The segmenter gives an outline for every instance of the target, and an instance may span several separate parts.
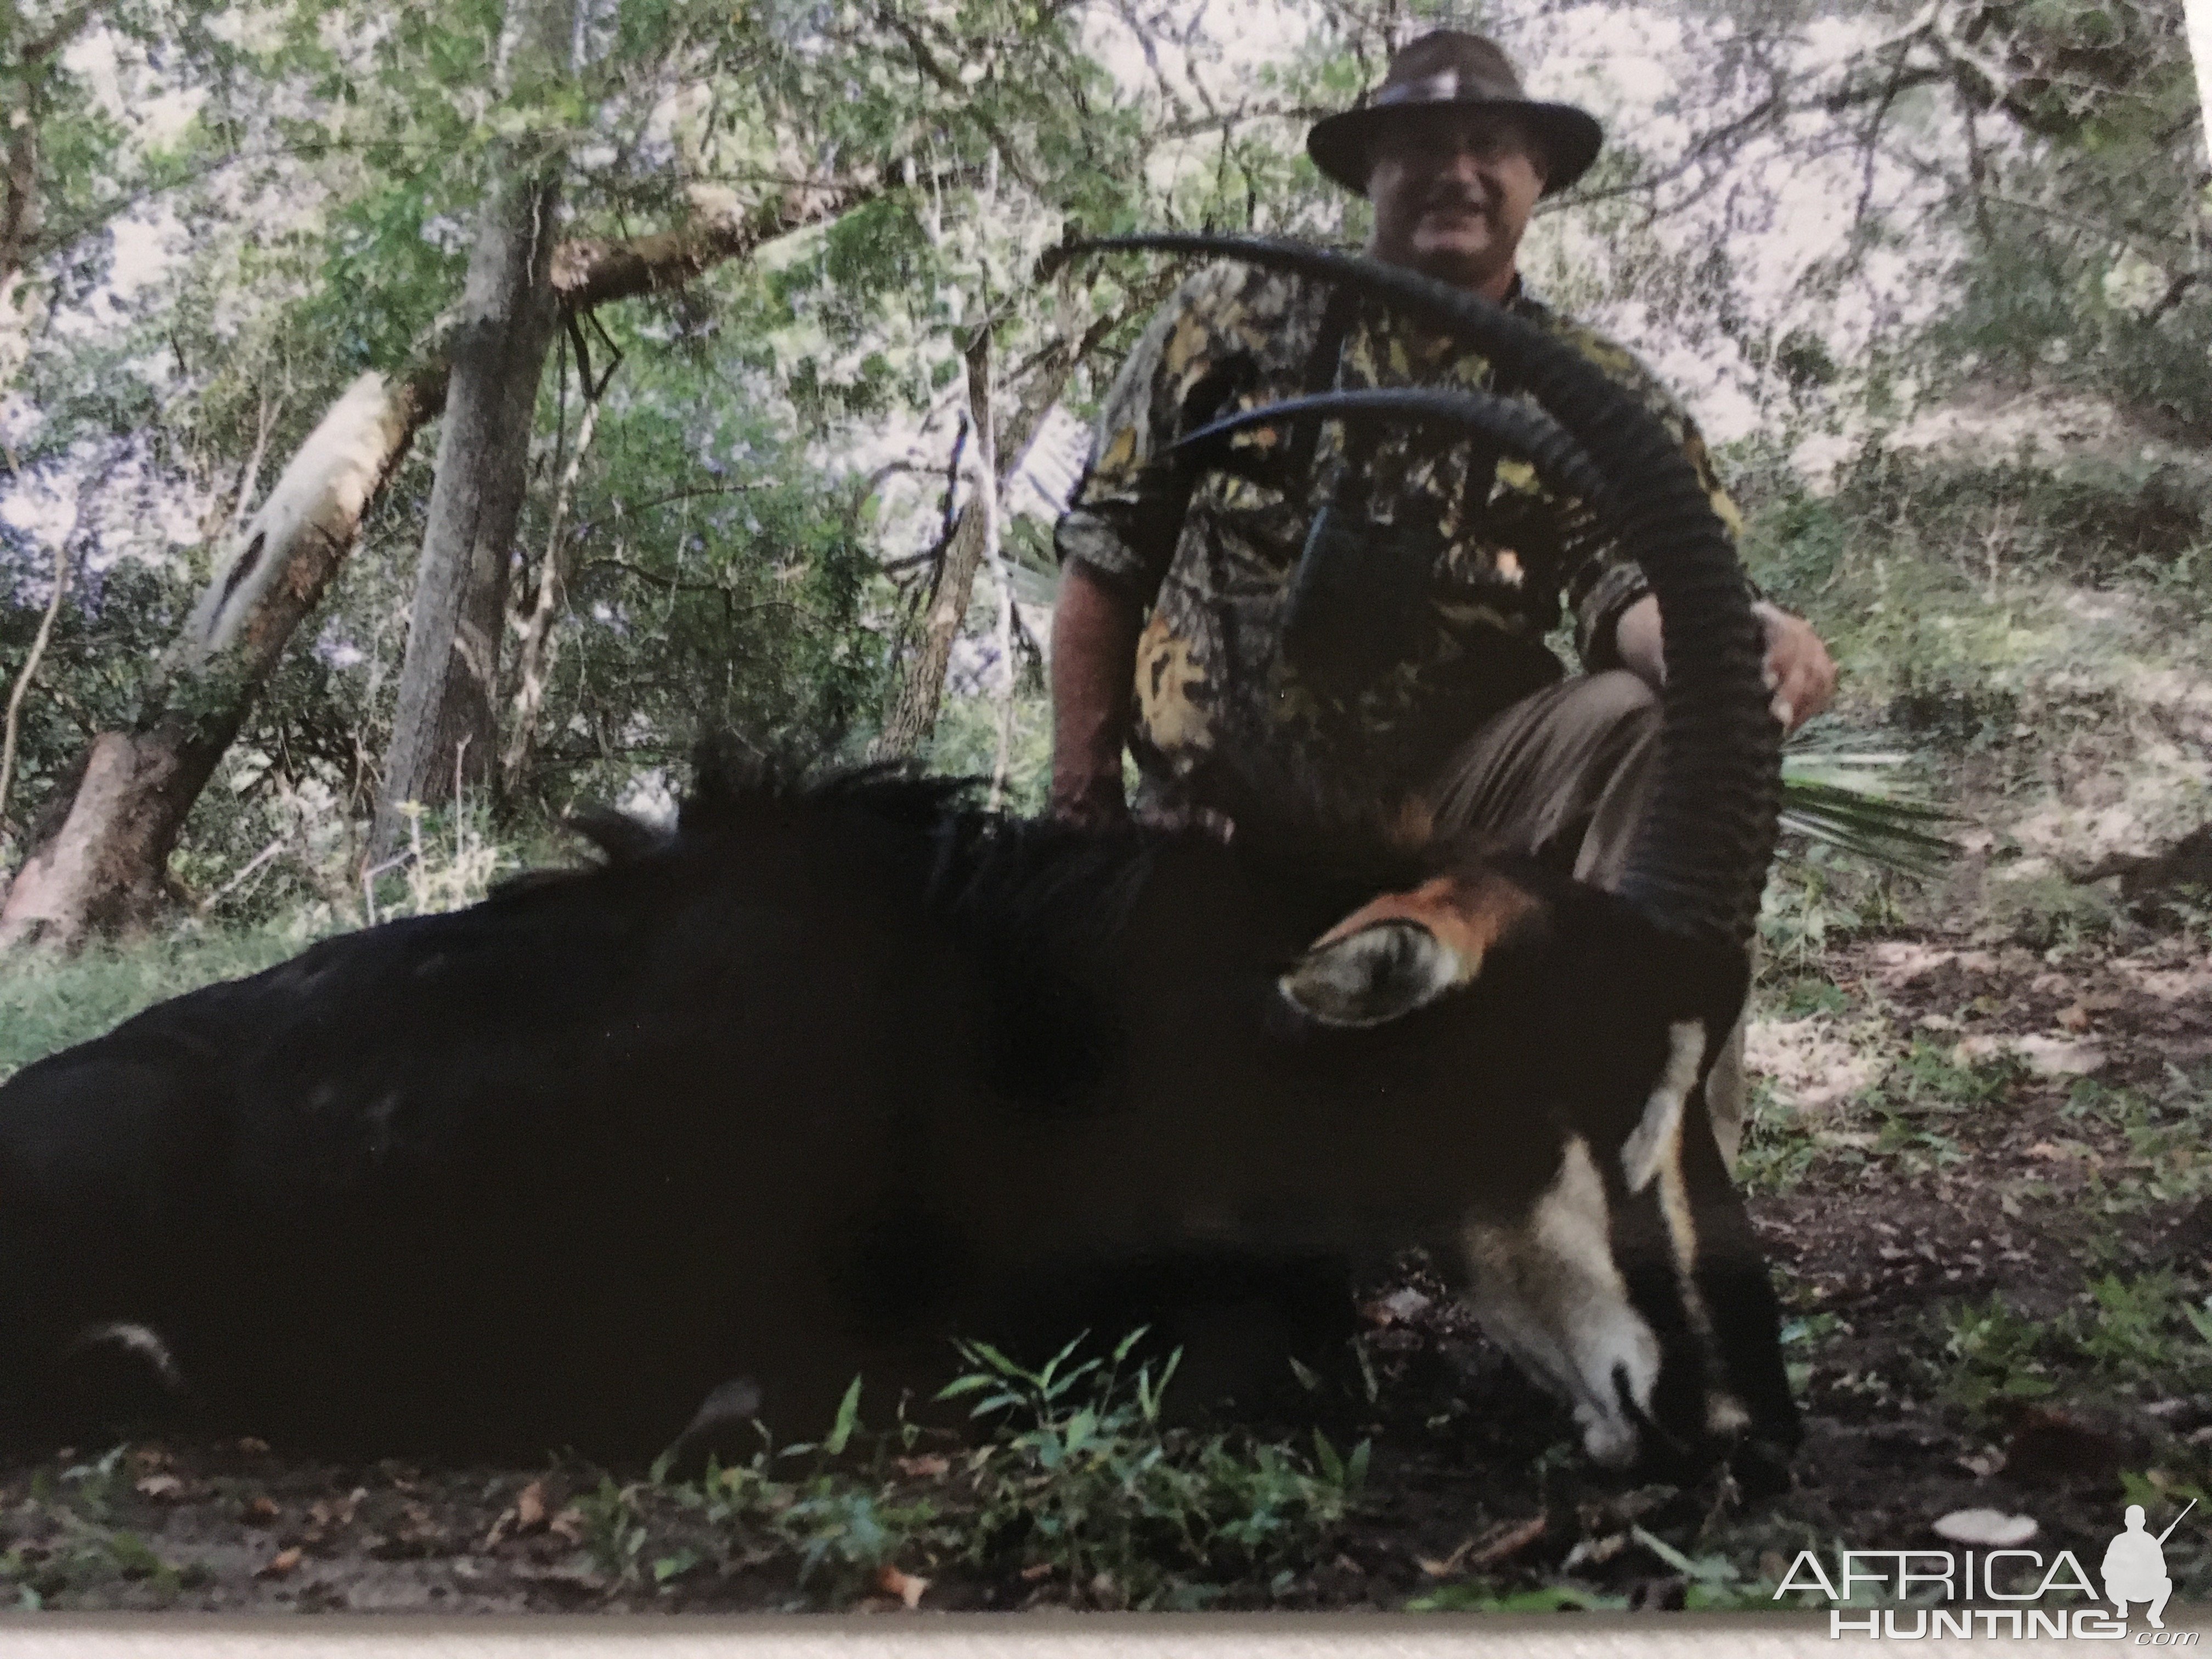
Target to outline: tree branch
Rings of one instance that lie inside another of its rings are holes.
[[[770,240],[837,217],[882,193],[886,186],[874,179],[848,179],[789,188],[749,211],[740,211],[733,200],[675,230],[616,241],[588,238],[571,240],[555,250],[552,289],[564,313],[584,313],[599,305],[682,287],[714,265],[749,256]],[[727,193],[695,191],[695,198]]]
[[[88,479],[81,483],[70,527],[56,547],[52,592],[23,664],[14,682],[6,705],[3,732],[0,732],[0,830],[10,826],[7,808],[17,755],[22,707],[45,656],[66,595],[73,564],[72,552],[87,512],[88,495],[105,487],[107,472],[103,469],[97,480]]]
[[[986,134],[1011,173],[1034,194],[1049,200],[1051,193],[1043,187],[1002,129],[974,96],[973,90],[941,64],[912,22],[888,6],[878,14],[884,22],[905,40],[922,72],[942,89],[961,100],[965,113]]]

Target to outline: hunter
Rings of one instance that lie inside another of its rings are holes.
[[[1348,439],[1335,422],[1253,431],[1198,464],[1164,453],[1176,441],[1234,410],[1327,389],[1413,385],[1475,387],[1510,394],[1486,362],[1345,291],[1237,264],[1197,272],[1151,322],[1108,396],[1088,469],[1055,534],[1063,570],[1052,635],[1054,810],[1079,822],[1109,822],[1127,813],[1122,753],[1134,756],[1141,814],[1225,828],[1254,757],[1280,756],[1331,789],[1377,800],[1422,799],[1443,833],[1470,831],[1605,886],[1617,880],[1655,769],[1662,617],[1630,551],[1604,537],[1583,504],[1545,491],[1525,465],[1471,441],[1411,429]],[[1515,262],[1534,207],[1584,173],[1601,146],[1600,125],[1583,109],[1528,99],[1503,50],[1485,37],[1438,29],[1401,48],[1371,98],[1312,127],[1307,149],[1320,171],[1372,204],[1370,255],[1480,294],[1569,342],[1676,431],[1726,525],[1741,524],[1689,416],[1632,354],[1528,293]],[[1775,716],[1790,730],[1828,704],[1837,673],[1826,648],[1805,621],[1761,602]],[[1708,1104],[1723,1156],[1734,1163],[1744,1097],[1740,1024],[1708,1080]],[[1582,672],[1570,675],[1545,642],[1565,605]]]

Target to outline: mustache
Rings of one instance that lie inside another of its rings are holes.
[[[1478,214],[1489,212],[1493,204],[1486,193],[1475,192],[1457,185],[1447,185],[1439,186],[1422,197],[1421,206],[1424,211],[1442,208],[1455,208]]]

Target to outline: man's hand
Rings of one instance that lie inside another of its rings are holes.
[[[1766,687],[1773,695],[1771,710],[1787,734],[1827,708],[1833,696],[1838,670],[1826,647],[1808,623],[1766,602],[1759,601],[1753,606],[1765,629],[1767,650],[1764,667]],[[1616,649],[1623,665],[1658,690],[1664,683],[1662,631],[1657,599],[1647,594],[1620,614],[1616,629]]]
[[[1786,734],[1827,708],[1832,699],[1838,670],[1824,643],[1807,622],[1763,600],[1753,607],[1765,628],[1767,648],[1765,667],[1765,684],[1773,693],[1772,712]]]

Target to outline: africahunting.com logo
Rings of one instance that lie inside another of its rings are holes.
[[[1833,1603],[1853,1603],[1863,1590],[1905,1605],[1871,1607],[1830,1607],[1830,1633],[1906,1641],[1941,1637],[2126,1640],[2152,1647],[2194,1647],[2200,1632],[2166,1629],[2163,1616],[2174,1589],[2164,1559],[2164,1545],[2196,1501],[2193,1498],[2162,1533],[2149,1534],[2142,1505],[2130,1505],[2099,1566],[2100,1589],[2071,1550],[2061,1549],[2050,1558],[2028,1548],[1881,1550],[1844,1549],[1835,1552],[1833,1577],[1813,1550],[1801,1551],[1775,1592],[1775,1600],[1794,1592],[1819,1592]],[[2045,1605],[2046,1596],[2084,1597],[2091,1605]],[[2130,1607],[2140,1608],[2147,1628],[2130,1627]]]

